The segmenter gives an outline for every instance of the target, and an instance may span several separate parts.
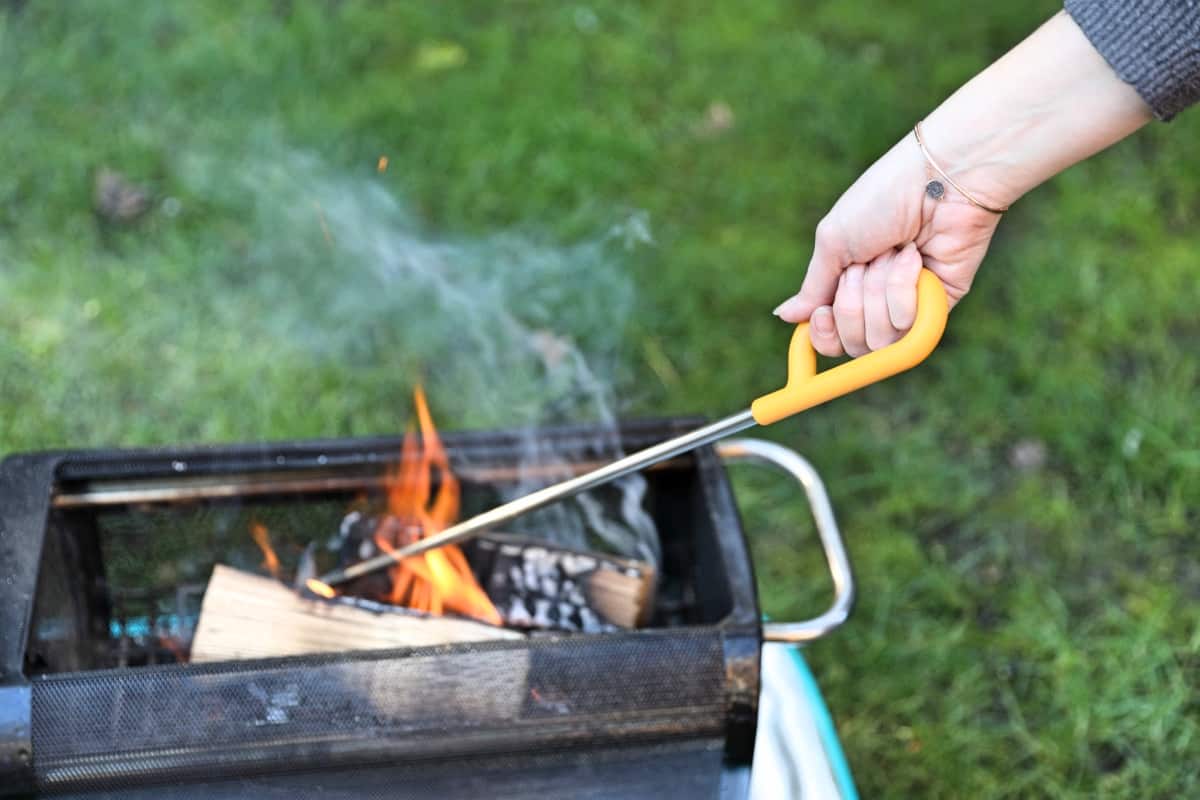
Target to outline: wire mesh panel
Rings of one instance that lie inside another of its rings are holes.
[[[43,677],[33,683],[33,750],[38,781],[42,788],[137,785],[151,776],[160,780],[248,774],[301,764],[308,768],[387,759],[393,763],[454,755],[544,751],[655,739],[721,736],[725,724],[724,648],[719,632],[690,630],[452,646],[354,657],[316,658],[103,671]]]

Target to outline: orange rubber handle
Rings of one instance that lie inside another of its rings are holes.
[[[915,324],[901,339],[890,345],[817,374],[816,357],[808,334],[809,322],[801,323],[796,327],[789,346],[787,383],[783,388],[758,398],[751,405],[752,416],[759,425],[767,425],[911,368],[923,361],[936,347],[944,331],[948,314],[948,300],[940,280],[927,269],[922,269],[918,283],[918,302]]]

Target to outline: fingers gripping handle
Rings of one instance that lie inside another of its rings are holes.
[[[940,280],[930,270],[922,269],[918,283],[918,306],[914,325],[900,340],[888,346],[817,374],[815,353],[808,333],[809,323],[805,322],[796,327],[789,346],[787,383],[784,388],[758,398],[752,403],[751,410],[755,421],[762,425],[767,425],[916,366],[930,354],[939,342],[945,328],[948,312],[948,301]]]

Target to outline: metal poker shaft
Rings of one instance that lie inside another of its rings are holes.
[[[554,485],[543,488],[456,524],[438,533],[388,553],[384,553],[342,569],[334,570],[316,579],[327,586],[334,586],[392,565],[407,558],[473,537],[549,504],[607,483],[751,427],[757,424],[749,409],[622,458],[604,466]]]

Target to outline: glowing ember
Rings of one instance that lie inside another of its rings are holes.
[[[261,566],[268,571],[271,577],[280,578],[280,562],[270,542],[270,535],[266,526],[254,520],[250,526],[251,535],[255,542],[263,553],[264,559]]]
[[[310,591],[319,596],[327,598],[332,598],[336,596],[336,591],[328,585],[316,579],[310,579],[306,581],[306,588]]]

